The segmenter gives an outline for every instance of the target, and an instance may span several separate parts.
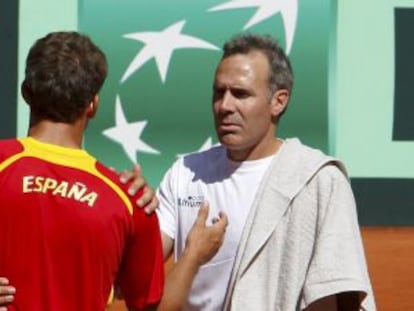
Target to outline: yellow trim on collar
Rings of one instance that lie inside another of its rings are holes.
[[[96,164],[97,160],[86,152],[85,150],[79,149],[68,148],[41,142],[31,137],[17,139],[24,147],[23,151],[10,157],[0,164],[0,172],[18,160],[25,157],[30,157],[40,159],[47,162],[80,170],[88,173],[99,178],[118,194],[118,195],[127,207],[130,214],[133,214],[133,207],[131,202],[123,190],[111,180],[96,169]]]

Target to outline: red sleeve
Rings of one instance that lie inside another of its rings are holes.
[[[6,140],[1,140],[0,143],[0,163],[12,156],[23,151],[23,147],[19,141],[15,139],[8,139]]]
[[[133,220],[134,224],[134,230],[133,237],[129,240],[118,278],[118,284],[128,307],[140,310],[154,304],[158,304],[161,298],[164,285],[164,272],[162,248],[160,231],[158,221],[156,214],[146,215],[142,209],[134,208]]]

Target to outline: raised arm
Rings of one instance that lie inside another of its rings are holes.
[[[199,211],[198,216],[187,238],[184,252],[167,276],[163,296],[157,311],[177,311],[182,310],[185,305],[193,280],[201,265],[206,263],[216,254],[223,242],[226,228],[228,223],[227,216],[222,212],[215,223],[211,225],[206,224],[209,208],[207,203],[203,203]]]

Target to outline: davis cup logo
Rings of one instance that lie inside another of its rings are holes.
[[[175,1],[167,2],[154,0],[149,3],[126,1],[125,7],[119,7],[118,2],[108,0],[98,3],[92,0],[83,0],[80,21],[80,30],[89,34],[107,52],[109,65],[109,76],[101,96],[101,106],[98,116],[98,122],[92,122],[88,130],[85,144],[88,149],[101,156],[101,160],[120,169],[130,167],[130,163],[139,163],[145,168],[145,175],[156,185],[164,172],[177,157],[188,152],[208,149],[216,139],[212,124],[211,109],[211,88],[215,68],[221,55],[221,47],[224,41],[236,34],[245,31],[273,35],[284,46],[287,53],[292,53],[298,22],[299,0],[243,0],[221,1]],[[105,21],[105,15],[110,15],[113,20],[109,26]]]

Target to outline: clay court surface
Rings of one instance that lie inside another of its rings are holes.
[[[363,238],[370,274],[376,298],[377,307],[378,311],[409,311],[414,310],[414,227],[363,227],[362,232]],[[111,311],[127,311],[122,301],[117,301],[108,309]],[[267,310],[257,310],[260,311],[269,311]]]

